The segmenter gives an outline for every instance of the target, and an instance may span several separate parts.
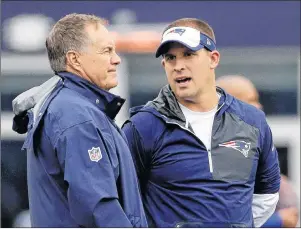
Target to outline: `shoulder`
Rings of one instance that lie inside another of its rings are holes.
[[[153,141],[158,138],[165,132],[167,127],[166,126],[163,120],[160,116],[156,111],[154,108],[148,107],[150,108],[140,110],[131,116],[129,120],[125,123],[131,123],[131,128],[134,128],[139,133],[140,137],[146,141],[150,142]]]
[[[266,123],[266,117],[264,112],[254,106],[239,100],[235,98],[233,98],[233,100],[227,111],[228,112],[233,114],[237,116],[244,122],[248,124],[261,130]]]
[[[151,122],[155,122],[159,120],[159,118],[154,115],[152,108],[151,108],[147,110],[143,110],[136,113],[130,117],[130,121],[134,123],[135,123],[147,122],[145,121],[149,122],[144,124],[149,124]]]
[[[63,88],[49,104],[47,110],[46,117],[52,122],[57,123],[62,131],[68,128],[91,121],[94,121],[96,116],[101,120],[105,117],[104,113],[99,109],[92,103],[87,99],[73,91],[68,89]]]
[[[133,123],[133,125],[140,127],[149,128],[156,128],[156,127],[164,125],[164,122],[160,114],[152,107],[145,107],[134,114],[130,117],[129,121]]]

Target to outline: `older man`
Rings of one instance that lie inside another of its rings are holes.
[[[70,14],[59,20],[52,29],[46,41],[46,46],[51,67],[58,76],[51,79],[33,93],[33,89],[19,96],[14,102],[14,112],[18,115],[14,118],[15,124],[14,129],[20,132],[25,132],[24,124],[29,120],[28,133],[24,146],[28,153],[28,177],[29,203],[31,215],[31,222],[33,227],[147,227],[146,220],[140,196],[135,169],[125,137],[113,121],[125,100],[108,92],[118,85],[116,70],[121,58],[116,54],[113,39],[105,26],[107,21],[95,16],[83,14]]]

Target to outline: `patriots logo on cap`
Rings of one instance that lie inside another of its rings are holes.
[[[220,144],[218,145],[221,146],[229,148],[232,148],[240,152],[246,157],[248,157],[248,153],[251,147],[250,148],[251,143],[249,142],[242,141],[236,140],[235,141],[231,141]]]
[[[186,30],[185,29],[177,28],[175,29],[173,29],[169,31],[166,35],[172,33],[176,33],[180,35],[181,36]]]

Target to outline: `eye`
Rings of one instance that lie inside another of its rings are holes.
[[[103,50],[102,52],[99,53],[106,54],[111,54],[112,53],[114,49],[111,47],[107,47],[104,49]]]
[[[170,61],[175,59],[175,56],[171,55],[165,55],[165,59],[166,61]]]
[[[194,55],[194,53],[192,52],[186,52],[185,51],[184,56],[189,57]]]
[[[110,53],[114,50],[111,48],[107,48],[106,50],[105,48],[105,53]]]

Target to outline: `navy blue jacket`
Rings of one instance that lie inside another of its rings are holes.
[[[192,128],[185,118],[169,86],[164,86],[157,98],[143,106],[131,109],[131,118],[124,124],[123,129],[127,137],[137,170],[141,188],[143,202],[150,227],[254,227],[252,212],[252,194],[273,194],[279,192],[280,182],[280,174],[277,151],[273,145],[272,135],[263,112],[254,107],[236,99],[219,88],[216,88],[221,95],[217,112],[214,118],[211,140],[211,152],[207,152],[205,145],[194,133]],[[210,158],[213,166],[209,164]]]
[[[28,154],[28,178],[29,202],[31,217],[32,227],[147,227],[145,215],[142,203],[134,164],[124,134],[116,125],[113,120],[124,102],[121,98],[99,88],[84,79],[70,73],[65,72],[59,74],[62,78],[45,102],[33,124],[33,113],[29,111],[29,132],[24,144]]]

